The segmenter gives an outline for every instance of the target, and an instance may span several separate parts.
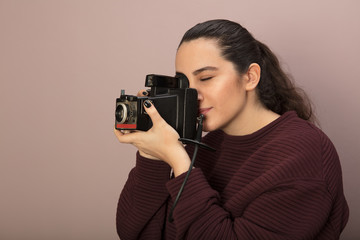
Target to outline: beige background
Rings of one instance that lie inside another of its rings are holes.
[[[149,73],[174,74],[174,58],[177,45],[185,30],[199,22],[215,18],[227,18],[243,24],[259,39],[267,43],[278,55],[285,67],[312,98],[322,127],[335,144],[340,155],[343,169],[345,191],[351,210],[350,221],[341,239],[360,239],[359,148],[360,131],[358,126],[360,122],[359,104],[360,4],[355,0],[331,1],[289,1],[285,0],[239,1],[191,0],[174,1],[56,0],[0,0],[0,214],[0,239],[117,239],[115,227],[115,213],[118,196],[134,163],[135,148],[128,145],[120,145],[113,134],[114,112],[115,99],[123,87],[131,95],[143,88],[145,75]]]

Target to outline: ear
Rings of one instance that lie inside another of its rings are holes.
[[[251,91],[255,89],[258,84],[260,80],[261,73],[261,69],[260,67],[257,63],[253,63],[249,66],[247,74],[245,75],[247,76],[245,88],[247,91]]]

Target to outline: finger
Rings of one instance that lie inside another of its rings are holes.
[[[160,123],[165,120],[163,120],[163,119],[158,112],[154,105],[150,100],[145,100],[144,103],[145,111],[147,112],[153,123],[153,125],[155,125]]]
[[[149,94],[147,90],[143,89],[145,90],[140,90],[137,94],[138,97],[148,96],[148,94]]]
[[[139,137],[139,132],[135,132],[125,133],[120,131],[115,128],[114,127],[114,132],[116,136],[119,141],[119,142],[124,143],[129,143],[131,144],[135,142]]]

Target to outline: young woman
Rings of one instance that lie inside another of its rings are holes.
[[[114,130],[119,142],[134,144],[138,149],[136,165],[132,170],[120,197],[117,214],[117,230],[121,239],[295,239],[337,239],[348,221],[348,208],[343,192],[341,168],[336,150],[327,136],[312,123],[313,115],[307,98],[296,88],[281,69],[277,59],[267,46],[258,41],[244,28],[238,24],[227,20],[212,20],[197,25],[186,32],[179,46],[176,57],[176,72],[187,75],[191,87],[198,90],[199,112],[205,116],[204,130],[209,132],[202,141],[216,149],[216,153],[199,149],[197,160],[173,214],[174,222],[167,221],[168,215],[189,168],[193,147],[184,148],[176,131],[164,121],[150,102],[145,102],[145,108],[153,122],[153,127],[147,132],[124,133]]]

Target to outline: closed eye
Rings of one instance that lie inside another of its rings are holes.
[[[205,78],[201,78],[200,81],[206,81],[212,79],[214,77],[203,77]]]

